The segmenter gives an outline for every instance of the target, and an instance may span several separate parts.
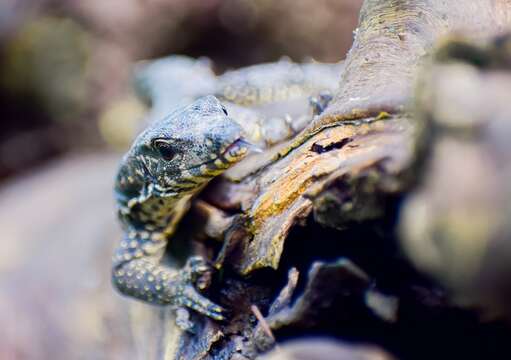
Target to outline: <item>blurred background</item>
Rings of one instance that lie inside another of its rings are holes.
[[[132,66],[136,61],[174,54],[211,57],[217,71],[263,62],[274,61],[285,55],[297,61],[312,58],[319,61],[337,61],[344,57],[351,44],[361,0],[38,0],[1,0],[0,5],[0,282],[0,359],[126,359],[135,358],[126,318],[122,316],[126,305],[112,290],[109,283],[109,264],[112,247],[118,236],[111,191],[112,182],[120,152],[126,145],[145,109],[134,96],[130,84]]]
[[[336,61],[343,58],[352,41],[352,32],[356,25],[361,0],[279,1],[257,0],[92,0],[83,1],[59,0],[3,0],[0,5],[0,107],[2,115],[0,149],[0,178],[5,179],[16,172],[29,170],[33,166],[63,153],[78,149],[100,149],[107,142],[116,144],[117,138],[141,112],[140,105],[131,99],[130,72],[134,61],[172,54],[184,54],[197,57],[206,56],[212,59],[218,71],[261,62],[274,61],[285,55],[297,61],[312,58],[321,61]],[[119,129],[111,129],[113,121]]]

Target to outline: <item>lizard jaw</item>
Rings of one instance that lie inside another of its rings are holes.
[[[228,163],[234,163],[240,160],[248,153],[248,151],[254,148],[254,145],[253,145],[242,138],[239,138],[232,143],[222,152],[220,156],[224,158]]]

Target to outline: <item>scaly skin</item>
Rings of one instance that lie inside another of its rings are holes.
[[[154,304],[186,306],[215,319],[223,319],[222,309],[198,293],[193,285],[194,281],[208,269],[204,261],[196,257],[190,259],[185,267],[179,271],[163,266],[160,262],[169,237],[174,233],[176,225],[188,208],[192,197],[196,194],[212,179],[243,158],[248,150],[241,138],[242,130],[238,124],[228,117],[225,109],[215,97],[207,96],[177,110],[165,118],[154,123],[138,136],[133,145],[122,161],[117,177],[115,190],[119,211],[119,216],[124,228],[125,236],[114,255],[113,282],[122,293]]]
[[[302,99],[325,90],[333,90],[337,87],[341,70],[344,64],[306,63],[300,64],[283,59],[278,62],[254,65],[237,70],[229,71],[218,77],[215,94],[220,100],[244,106],[259,106],[281,102],[287,102],[294,99]]]
[[[189,207],[192,199],[212,178],[219,175],[243,158],[248,150],[248,145],[241,138],[265,147],[288,138],[303,127],[290,120],[286,111],[277,109],[276,114],[267,115],[260,107],[277,103],[298,101],[297,114],[310,120],[311,115],[306,98],[324,89],[331,90],[336,82],[340,65],[312,64],[295,64],[287,61],[253,66],[245,69],[229,72],[215,79],[207,64],[184,57],[171,57],[142,66],[137,82],[137,90],[152,106],[149,127],[139,135],[122,161],[116,180],[115,191],[119,212],[125,235],[116,251],[113,261],[113,284],[124,294],[154,304],[187,307],[217,320],[224,319],[223,309],[200,294],[195,287],[197,279],[210,268],[201,257],[191,257],[183,269],[178,270],[162,265],[161,260],[169,239],[174,233],[177,225]],[[196,87],[181,82],[189,75],[199,73],[202,80]],[[166,117],[159,118],[170,107],[186,104]],[[199,97],[203,92],[215,94],[224,100],[224,105],[214,96]]]
[[[151,111],[148,122],[154,121],[164,116],[177,106],[190,103],[202,96],[213,94],[224,104],[232,118],[240,124],[251,141],[261,147],[268,147],[292,137],[306,126],[312,118],[308,98],[323,92],[333,92],[337,86],[343,63],[330,64],[318,63],[294,63],[285,59],[272,63],[259,64],[227,72],[219,76],[215,76],[208,61],[204,59],[194,59],[183,56],[170,56],[147,63],[139,64],[135,79],[137,92],[145,102],[151,105]]]

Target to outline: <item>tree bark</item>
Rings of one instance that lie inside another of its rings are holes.
[[[227,270],[219,287],[213,287],[211,296],[220,298],[222,305],[231,309],[232,315],[227,323],[219,324],[203,319],[196,335],[181,333],[173,327],[170,310],[152,308],[137,304],[132,306],[135,315],[133,325],[146,357],[159,359],[252,358],[260,353],[261,344],[251,309],[253,304],[266,310],[283,284],[271,278],[268,268],[287,274],[288,268],[282,268],[284,249],[294,245],[285,242],[292,230],[298,233],[317,223],[334,229],[329,236],[344,235],[337,230],[356,228],[385,217],[390,205],[417,182],[427,142],[430,124],[413,112],[414,81],[418,70],[439,39],[449,33],[468,34],[475,39],[503,32],[511,23],[511,2],[494,0],[366,0],[362,8],[353,46],[347,56],[345,69],[339,80],[339,90],[323,114],[313,120],[310,126],[287,145],[271,163],[235,184],[225,178],[215,183],[209,194],[236,194],[228,206],[230,211],[237,208],[236,219],[228,232],[216,266]],[[341,283],[328,286],[346,286],[355,298],[363,302],[363,289],[369,285],[359,270],[343,262],[332,269]],[[306,329],[296,325],[300,322],[288,318],[292,334],[307,334]],[[318,288],[324,285],[312,272],[307,286]],[[207,198],[214,206],[226,207],[221,195]],[[356,312],[360,311],[356,304],[349,302],[334,303]],[[301,298],[305,314],[315,305]],[[303,230],[296,230],[298,225],[307,225]],[[301,236],[290,236],[294,242]],[[310,242],[308,246],[315,247],[313,238]],[[300,277],[306,279],[302,270]]]

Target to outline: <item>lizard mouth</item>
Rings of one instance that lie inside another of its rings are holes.
[[[254,148],[254,145],[241,138],[239,138],[225,148],[226,149],[221,152],[220,156],[225,159],[228,163],[232,163],[237,161],[248,153],[248,151]]]
[[[199,165],[194,166],[188,169],[193,172],[200,168],[201,173],[200,176],[217,176],[245,157],[249,151],[260,152],[263,150],[241,138],[238,138],[222,150],[212,159]]]

